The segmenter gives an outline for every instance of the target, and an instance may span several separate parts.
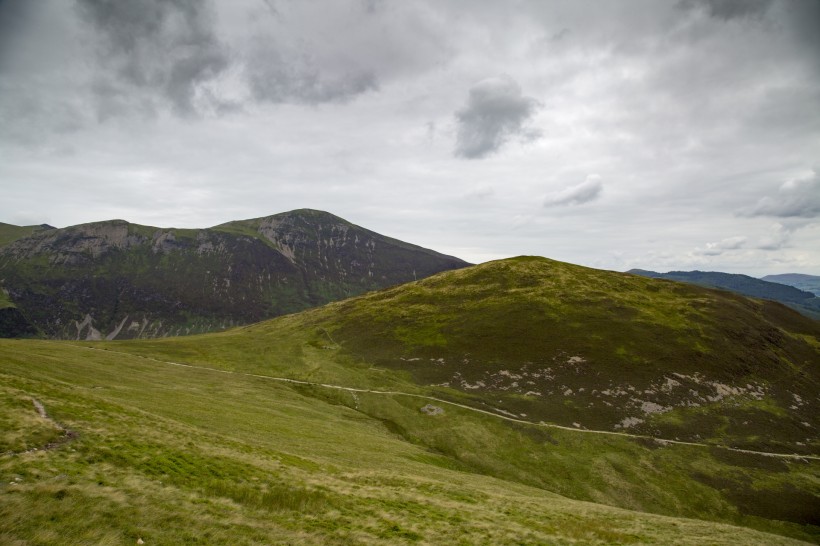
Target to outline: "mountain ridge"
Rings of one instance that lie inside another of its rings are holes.
[[[820,297],[813,293],[784,283],[773,282],[741,274],[707,271],[671,271],[664,273],[639,269],[630,269],[627,273],[646,277],[663,279],[694,284],[706,287],[731,291],[745,296],[773,300],[782,303],[811,318],[820,320]]]
[[[762,277],[762,280],[772,282],[789,285],[802,290],[811,292],[820,297],[820,276],[804,274],[787,273],[781,274],[769,275]]]
[[[232,222],[201,229],[161,228],[130,223],[124,220],[109,220],[32,233],[0,247],[0,280],[9,300],[32,324],[50,338],[91,339],[177,335],[199,333],[252,322],[295,311],[468,264],[462,260],[378,234],[323,211],[300,209],[261,218]]]

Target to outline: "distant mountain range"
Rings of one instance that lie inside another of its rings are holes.
[[[809,317],[820,320],[820,298],[815,293],[795,287],[791,282],[773,281],[772,277],[791,279],[800,278],[801,282],[806,283],[806,276],[809,282],[813,279],[820,280],[820,277],[791,274],[770,276],[760,279],[740,274],[733,274],[718,272],[690,271],[671,271],[667,273],[661,273],[639,269],[631,269],[628,273],[646,277],[664,279],[694,284],[706,287],[727,290],[751,297],[778,301]]]
[[[816,276],[803,274],[795,274],[791,273],[789,274],[767,275],[761,279],[765,281],[783,284],[795,287],[802,290],[814,293],[816,296],[820,296],[820,276]]]
[[[465,261],[375,233],[326,212],[302,209],[266,217],[227,223],[207,229],[158,228],[114,220],[57,229],[45,225],[20,227],[0,223],[0,336],[40,335],[65,339],[124,339],[202,333],[270,318],[469,265]]]

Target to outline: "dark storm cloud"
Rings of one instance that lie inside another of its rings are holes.
[[[184,116],[195,113],[195,101],[202,85],[218,76],[230,64],[226,48],[216,36],[211,15],[207,4],[198,0],[146,0],[139,2],[107,0],[77,0],[78,14],[93,27],[98,38],[98,58],[105,69],[99,76],[105,83],[101,85],[108,88],[108,96],[122,95],[122,100],[135,95],[134,89],[157,93],[167,101],[175,112]],[[116,78],[111,78],[110,68],[115,71]]]
[[[684,0],[679,4],[686,9],[691,9],[699,7],[706,9],[710,16],[721,19],[726,20],[749,17],[755,17],[763,15],[769,8],[774,0]]]
[[[584,182],[566,188],[547,197],[544,201],[543,206],[548,207],[567,205],[579,205],[593,201],[599,197],[603,189],[603,185],[598,175],[589,175]]]
[[[746,216],[767,216],[783,218],[815,218],[820,217],[820,174],[815,170],[811,176],[786,182],[779,189],[777,194],[761,198],[756,205],[742,214]]]
[[[456,113],[458,128],[455,155],[469,159],[483,158],[497,151],[512,138],[521,137],[528,139],[537,138],[538,132],[524,126],[530,120],[540,105],[536,99],[523,96],[521,87],[511,78],[506,76],[482,80],[470,89],[466,106]]]
[[[5,63],[14,51],[13,43],[17,39],[17,35],[23,32],[28,26],[28,20],[34,5],[30,0],[0,0],[0,70],[2,70]]]
[[[435,13],[416,3],[357,0],[342,0],[328,3],[296,2],[275,4],[276,15],[263,21],[253,21],[241,43],[243,69],[242,77],[251,97],[259,102],[270,103],[316,104],[345,102],[394,82],[398,79],[424,74],[444,62],[453,53],[448,43],[450,28]]]

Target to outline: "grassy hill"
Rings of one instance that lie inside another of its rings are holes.
[[[820,541],[820,470],[818,442],[819,325],[781,305],[679,283],[589,269],[540,258],[515,258],[443,273],[427,279],[250,326],[204,336],[80,345],[19,341],[6,343],[0,366],[26,408],[25,395],[42,399],[69,428],[114,436],[108,444],[90,441],[87,450],[110,449],[88,464],[115,465],[124,476],[111,495],[130,480],[152,479],[193,498],[229,498],[245,519],[273,485],[251,470],[246,481],[189,457],[228,457],[262,469],[274,461],[293,461],[300,470],[285,480],[310,498],[317,490],[326,496],[320,524],[275,517],[308,541],[368,542],[397,541],[488,543],[596,543],[776,543],[777,538],[718,532],[720,522],[815,542]],[[647,514],[700,519],[701,531],[667,519],[675,532]],[[235,490],[222,483],[211,492],[202,481],[223,479],[243,484]],[[156,420],[169,428],[164,441],[147,431]],[[176,453],[169,462],[154,463],[154,457],[166,452]],[[632,523],[624,524],[615,508],[628,510]],[[174,508],[180,520],[191,521],[187,508]],[[145,436],[149,448],[125,438]],[[132,425],[120,424],[122,411],[129,413]],[[749,451],[773,452],[800,456],[770,456]],[[272,377],[308,382],[285,383]],[[153,492],[144,501],[154,506]]]
[[[114,220],[32,233],[0,248],[0,286],[22,315],[46,337],[68,339],[125,339],[201,333],[262,320],[467,265],[461,260],[374,233],[325,212],[303,209],[259,219],[234,222],[208,229],[155,228]]]
[[[727,290],[750,297],[772,300],[782,303],[811,318],[820,319],[820,297],[811,291],[795,285],[789,282],[778,282],[770,278],[759,279],[745,275],[716,272],[690,271],[671,271],[667,273],[660,273],[637,269],[633,269],[627,273],[650,277],[690,283],[702,286]]]

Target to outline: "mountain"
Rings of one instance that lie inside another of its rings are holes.
[[[377,234],[326,212],[302,209],[267,217],[228,223],[206,229],[155,228],[116,220],[86,224],[61,229],[16,231],[21,236],[0,248],[0,286],[13,306],[31,325],[48,337],[68,339],[116,339],[201,333],[269,318],[468,265],[462,260]]]
[[[801,290],[811,292],[817,296],[820,296],[820,276],[797,274],[788,274],[768,275],[762,278],[763,281],[778,283],[792,286]]]
[[[809,317],[820,320],[820,298],[816,294],[787,285],[789,283],[780,283],[739,274],[731,274],[719,272],[687,271],[671,271],[667,273],[661,273],[638,269],[631,269],[628,273],[653,278],[657,278],[690,283],[702,286],[732,291],[746,296],[777,301],[786,305]]]
[[[95,343],[0,339],[1,451],[15,455],[0,459],[4,479],[0,521],[10,522],[2,536],[9,542],[147,542],[281,543],[694,544],[791,544],[820,541],[820,325],[780,304],[686,284],[591,269],[541,258],[519,257],[441,273],[416,281],[251,325],[205,335]],[[38,419],[32,398],[49,413]]]

